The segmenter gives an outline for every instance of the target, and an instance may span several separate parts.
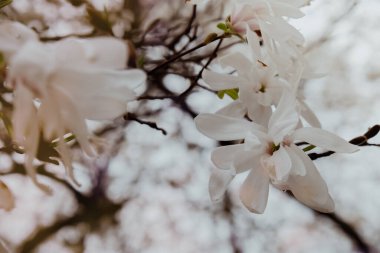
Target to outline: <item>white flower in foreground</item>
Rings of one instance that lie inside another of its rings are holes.
[[[240,199],[249,210],[256,213],[263,213],[266,207],[270,181],[276,187],[285,190],[290,190],[299,201],[310,207],[322,212],[330,212],[334,210],[334,203],[328,192],[327,186],[312,161],[302,149],[294,143],[301,142],[306,142],[312,145],[337,152],[355,152],[358,148],[335,135],[322,129],[309,127],[299,128],[299,117],[295,107],[295,99],[289,92],[284,92],[277,108],[270,118],[267,129],[250,121],[216,114],[201,114],[196,117],[195,122],[199,131],[211,138],[221,141],[244,140],[243,144],[238,144],[219,147],[214,150],[211,159],[219,169],[231,171],[229,173],[217,174],[210,178],[210,193],[213,200],[219,199],[225,191],[228,183],[232,178],[233,173],[238,173],[250,171],[240,190]]]
[[[13,195],[9,189],[7,185],[0,180],[0,209],[5,209],[3,210],[9,211],[14,208],[14,200]]]
[[[125,113],[127,102],[136,99],[134,89],[145,81],[146,75],[142,70],[125,70],[128,54],[126,45],[121,41],[114,38],[105,37],[93,38],[84,40],[71,38],[52,43],[42,43],[34,38],[20,43],[18,50],[15,51],[8,45],[19,38],[0,37],[0,51],[6,54],[9,69],[6,82],[14,89],[14,109],[13,116],[14,140],[25,149],[26,160],[25,165],[33,181],[42,188],[47,189],[37,182],[33,162],[37,152],[40,135],[48,141],[58,139],[57,149],[67,170],[68,176],[73,179],[69,150],[64,141],[65,134],[72,133],[86,154],[93,156],[95,153],[89,141],[89,134],[85,120],[111,120]],[[4,27],[0,26],[0,31]]]

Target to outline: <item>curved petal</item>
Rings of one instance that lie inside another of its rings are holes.
[[[287,3],[275,2],[273,3],[272,1],[271,5],[272,9],[276,16],[282,16],[294,18],[300,18],[304,16],[304,13],[299,10],[298,8],[294,7]]]
[[[75,106],[73,99],[68,94],[61,90],[60,92],[56,86],[57,90],[54,95],[59,107],[59,111],[61,119],[63,122],[66,129],[72,132],[80,145],[87,155],[91,156],[95,156],[96,154],[95,150],[94,150],[89,141],[89,134],[85,120],[85,119],[81,112]],[[60,134],[63,136],[64,133]]]
[[[263,213],[266,207],[268,199],[269,189],[269,178],[264,169],[260,167],[252,169],[241,187],[240,192],[240,198],[245,207],[250,211],[254,213],[261,214]]]
[[[0,209],[5,209],[3,210],[9,211],[13,209],[15,204],[14,201],[13,195],[12,193],[6,184],[0,180]]]
[[[237,153],[234,160],[233,161],[233,167],[235,170],[237,174],[242,173],[248,170],[258,168],[260,167],[260,158],[262,154],[262,150],[258,149],[254,149],[256,150],[245,151]]]
[[[113,37],[98,37],[94,38],[81,39],[75,38],[67,38],[50,44],[55,48],[56,57],[64,64],[69,64],[73,62],[76,64],[89,64],[95,67],[117,69],[123,69],[126,67],[128,56],[128,52],[126,44],[122,41]]]
[[[146,75],[142,70],[131,70],[117,71],[94,69],[83,69],[77,70],[65,68],[62,68],[54,74],[52,82],[54,85],[58,86],[73,98],[76,106],[87,119],[100,120],[107,120],[116,118],[126,112],[126,103],[135,99],[136,97],[135,92],[132,90],[145,81]]]
[[[329,194],[327,186],[314,164],[306,154],[301,150],[297,147],[293,148],[295,152],[300,158],[304,164],[306,171],[305,176],[290,175],[287,183],[289,188],[297,199],[304,204],[318,211],[323,212],[334,212],[334,202]]]
[[[321,124],[319,120],[315,114],[312,110],[304,101],[300,100],[299,101],[301,108],[301,112],[300,110],[301,115],[312,127],[321,128]]]
[[[245,114],[247,113],[247,109],[245,105],[239,100],[235,100],[226,106],[217,111],[216,114],[219,114],[231,117],[240,118],[244,118]]]
[[[268,127],[268,131],[269,135],[273,137],[275,144],[281,142],[285,135],[290,134],[296,127],[299,121],[299,116],[296,110],[296,100],[293,94],[286,90],[284,90],[279,103],[275,111],[272,115],[269,121]]]
[[[291,174],[300,176],[304,176],[306,175],[306,171],[305,166],[303,162],[300,157],[295,153],[297,152],[293,150],[296,148],[298,148],[293,144],[292,143],[290,147],[284,146],[291,160],[292,166],[291,170]]]
[[[357,151],[358,147],[346,141],[338,136],[334,134],[319,128],[307,127],[303,127],[305,128],[300,128],[295,131],[293,135],[294,140],[299,140],[307,142],[316,146],[330,150],[336,152],[349,153]]]
[[[232,165],[235,158],[238,153],[244,151],[245,144],[237,144],[235,145],[222,146],[213,150],[211,154],[211,159],[215,166],[221,169],[228,170],[232,168]]]
[[[281,144],[281,146],[278,150],[274,152],[271,158],[275,166],[276,176],[276,180],[281,181],[283,181],[287,179],[291,169],[292,165],[291,159],[287,152],[287,151]]]
[[[251,122],[241,119],[234,118],[221,115],[217,114],[199,114],[194,120],[197,128],[200,132],[209,137],[216,140],[225,141],[244,139],[248,131],[254,126]]]
[[[213,170],[209,180],[209,192],[211,200],[217,202],[215,201],[220,201],[225,193],[229,184],[232,180],[234,178],[235,174],[232,170],[220,170],[216,169],[214,170]]]
[[[233,89],[239,87],[239,83],[243,82],[242,81],[239,77],[231,75],[218,73],[207,70],[204,70],[204,71],[202,75],[203,80],[211,87],[211,89],[218,91],[221,90]]]
[[[5,56],[7,58],[16,53],[19,48],[28,41],[32,40],[36,41],[38,40],[38,36],[33,30],[22,24],[17,22],[5,21],[2,20],[0,24],[0,50]]]
[[[246,105],[248,109],[248,115],[251,120],[258,124],[265,126],[267,126],[270,119],[272,115],[272,110],[270,106],[264,106],[258,103],[256,102],[258,101],[251,101],[247,103],[246,104]],[[258,98],[256,97],[258,96],[251,96],[251,98],[254,97]]]
[[[260,39],[257,34],[250,29],[246,29],[247,31],[247,37],[248,45],[250,46],[252,57],[253,55],[253,59],[258,60],[262,59],[261,54]]]
[[[235,52],[224,56],[219,59],[220,64],[225,67],[232,67],[238,71],[238,73],[247,73],[249,72],[251,68],[253,63],[245,56],[239,52]]]

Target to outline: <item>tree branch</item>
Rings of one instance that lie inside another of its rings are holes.
[[[368,140],[376,136],[380,131],[380,125],[376,125],[371,127],[370,127],[368,131],[364,134],[361,136],[356,137],[349,141],[352,144],[359,146],[378,146],[380,145],[368,143]],[[335,153],[334,151],[325,151],[327,152],[319,153],[311,153],[307,155],[313,160],[317,160],[316,159],[329,156]]]

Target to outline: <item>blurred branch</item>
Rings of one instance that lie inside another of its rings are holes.
[[[86,197],[82,203],[82,207],[73,216],[59,220],[47,227],[41,229],[33,235],[20,246],[18,252],[23,253],[30,253],[34,250],[45,241],[49,238],[55,234],[61,229],[65,227],[74,226],[83,223],[91,224],[95,226],[99,225],[103,218],[108,217],[113,218],[118,211],[122,208],[123,204],[115,204],[104,198],[94,200],[92,197]]]
[[[333,19],[331,23],[328,27],[327,31],[324,32],[322,37],[308,45],[306,49],[305,48],[305,53],[309,52],[314,49],[330,40],[333,32],[337,24],[346,18],[352,13],[356,6],[357,6],[358,2],[357,0],[353,0],[350,6],[346,9],[337,17]]]
[[[230,194],[227,191],[226,193],[223,200],[223,213],[226,217],[227,221],[228,220],[230,228],[230,243],[233,250],[233,253],[244,253],[238,244],[238,239],[236,236],[235,229],[235,224],[233,212],[233,204],[231,200]]]
[[[209,40],[206,40],[190,49],[183,52],[175,55],[173,56],[169,59],[163,62],[157,66],[152,69],[153,70],[148,71],[148,74],[152,74],[156,72],[158,70],[166,67],[172,63],[176,61],[182,57],[191,53],[201,48],[206,46],[215,41],[225,38],[225,36],[223,33],[222,35],[216,36],[213,38]]]
[[[194,21],[195,21],[196,16],[197,12],[197,5],[194,5],[192,10],[192,14],[187,25],[183,31],[179,34],[169,43],[168,48],[173,49],[174,49],[175,45],[179,42],[182,37],[190,32]]]
[[[375,253],[374,249],[372,249],[362,237],[356,230],[355,228],[348,223],[342,218],[338,216],[334,213],[321,213],[317,211],[314,210],[314,213],[319,216],[324,217],[330,220],[348,237],[349,237],[359,251],[361,253]]]

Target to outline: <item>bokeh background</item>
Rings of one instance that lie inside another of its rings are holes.
[[[62,168],[48,165],[40,180],[49,183],[55,192],[50,196],[39,190],[18,169],[23,156],[0,154],[1,177],[15,195],[16,207],[10,212],[0,211],[0,238],[13,252],[64,253],[192,253],[196,252],[219,253],[301,253],[380,252],[380,147],[362,147],[358,153],[334,155],[315,161],[330,190],[336,204],[336,214],[322,215],[302,205],[283,192],[271,187],[267,209],[263,215],[250,214],[239,201],[238,189],[245,175],[240,175],[234,179],[223,202],[211,203],[208,193],[208,179],[213,168],[209,157],[212,149],[218,144],[197,132],[190,114],[171,100],[164,99],[131,103],[128,108],[136,114],[155,122],[167,131],[167,135],[136,122],[91,123],[91,127],[102,136],[102,153],[95,161],[76,153],[75,174],[82,185],[79,189],[66,181]],[[305,81],[304,90],[309,105],[316,113],[324,128],[337,134],[348,140],[361,135],[370,127],[380,123],[380,2],[376,0],[353,1],[349,0],[314,0],[304,9],[305,18],[291,22],[305,35],[307,56],[315,70],[322,74],[320,78]],[[88,22],[86,8],[73,1],[53,0],[16,0],[5,12],[9,17],[26,22],[47,38],[72,34],[86,35],[92,32]],[[134,1],[93,1],[94,8],[99,11],[106,5],[114,24],[113,31],[117,37],[132,28],[136,11],[145,12],[144,25],[158,18],[164,28],[172,14],[190,17],[192,8],[179,1],[143,1],[138,10]],[[195,113],[215,111],[227,103],[229,98],[219,99],[215,94],[204,89],[196,89],[186,100],[186,104]],[[170,92],[179,94],[188,88],[190,82],[175,75],[167,75],[163,83]],[[158,47],[150,49],[151,58],[159,57],[162,49]],[[162,36],[159,30],[149,35],[152,41]],[[221,7],[217,0],[209,4],[214,11]],[[380,137],[375,137],[372,141],[380,144]],[[198,9],[206,11],[209,7],[202,5]],[[216,30],[215,25],[203,29]],[[199,22],[207,18],[200,16]]]

